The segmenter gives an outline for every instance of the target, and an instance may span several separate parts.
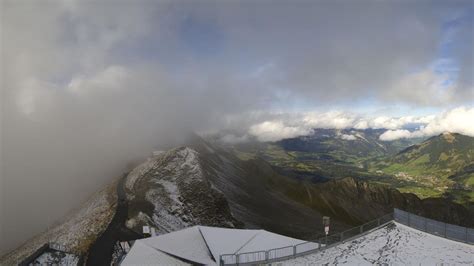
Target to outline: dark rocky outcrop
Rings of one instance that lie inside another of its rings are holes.
[[[196,225],[201,225],[225,227],[237,227],[241,225],[231,214],[228,202],[222,193],[213,187],[204,172],[197,152],[187,147],[180,147],[153,157],[132,171],[127,177],[125,188],[129,205],[127,227],[140,231],[143,225],[150,225],[158,229],[158,233],[165,233]]]

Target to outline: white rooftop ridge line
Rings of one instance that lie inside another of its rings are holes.
[[[209,253],[214,261],[216,261],[216,259],[212,253],[210,248],[209,247],[208,243],[207,243],[206,239],[202,233],[201,229],[200,228],[199,226],[198,228],[199,232],[201,235],[207,248],[209,252]]]
[[[233,253],[236,254],[243,248],[259,234],[259,232],[258,232],[254,235],[240,247]]]

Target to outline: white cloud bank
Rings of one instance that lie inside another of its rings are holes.
[[[404,129],[388,130],[380,136],[380,140],[388,141],[403,138],[426,137],[436,135],[445,132],[453,132],[474,137],[474,108],[459,107],[446,112],[445,112],[440,115],[435,117],[425,125],[418,130],[411,132]]]
[[[440,114],[417,117],[413,116],[395,117],[384,116],[372,117],[366,117],[352,113],[338,112],[335,111],[322,113],[311,112],[294,114],[283,114],[273,115],[271,119],[257,123],[249,127],[248,133],[261,141],[277,141],[283,139],[309,135],[314,128],[337,129],[346,129],[350,128],[361,129],[388,129],[379,138],[384,141],[389,141],[403,138],[426,137],[442,133],[447,131],[454,132],[474,137],[474,108],[463,107],[459,107]],[[342,135],[341,138],[348,140],[353,140],[352,136],[348,135]],[[416,125],[418,129],[410,131],[406,127]]]
[[[297,126],[291,126],[287,125],[282,121],[267,121],[250,127],[249,132],[252,135],[257,137],[261,141],[277,141],[282,139],[295,137],[298,136],[307,135],[311,133],[311,129],[304,125],[300,126],[296,125]]]

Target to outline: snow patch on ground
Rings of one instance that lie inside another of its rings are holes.
[[[367,142],[368,143],[370,142],[363,136],[359,133],[356,133],[355,136]]]
[[[78,265],[79,261],[79,257],[72,254],[66,254],[61,252],[53,251],[51,252],[47,252],[43,254],[35,260],[34,264],[37,265],[62,265],[69,266],[69,265],[73,266]]]
[[[147,160],[147,161],[141,164],[130,172],[125,183],[125,188],[129,190],[133,190],[134,185],[138,178],[142,176],[146,173],[153,169],[156,164],[156,160]],[[127,193],[127,197],[132,195]]]
[[[432,235],[397,223],[393,223],[363,236],[317,253],[282,262],[282,265],[321,265],[325,264],[334,265],[404,265],[472,265],[474,262],[474,246],[450,240]]]
[[[387,150],[385,146],[376,141],[375,143],[380,147],[385,150]]]
[[[132,229],[138,225],[141,224],[149,224],[152,220],[148,215],[142,212],[139,212],[135,217],[131,218],[126,221],[126,227],[130,229]]]
[[[341,139],[351,141],[351,140],[355,140],[357,139],[354,135],[346,134],[342,134],[340,135],[339,135]]]
[[[180,193],[179,195],[179,190],[176,184],[167,180],[162,180],[156,183],[162,185],[164,189],[165,189],[168,196],[176,203],[181,204],[181,202],[179,199]]]
[[[127,194],[127,198],[133,199],[137,189],[146,189],[145,196],[145,200],[153,204],[154,211],[151,217],[137,217],[128,220],[126,225],[130,228],[146,220],[151,219],[158,228],[160,232],[169,232],[181,229],[191,225],[187,222],[193,218],[184,212],[184,204],[182,201],[182,189],[196,181],[200,182],[204,181],[203,172],[198,159],[198,153],[192,149],[187,147],[175,149],[162,153],[150,159],[133,170],[129,175],[126,182]],[[146,183],[155,185],[144,187]]]

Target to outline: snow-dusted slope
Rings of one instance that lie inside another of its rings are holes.
[[[474,261],[474,246],[450,240],[419,231],[398,223],[391,223],[386,226],[353,240],[338,245],[321,252],[282,262],[283,265],[320,265],[324,264],[337,265],[372,265],[376,264],[401,265],[473,265]]]
[[[157,228],[159,234],[175,231],[197,224],[235,227],[234,220],[231,215],[228,204],[223,194],[213,188],[203,172],[198,152],[188,147],[182,147],[165,152],[152,157],[132,171],[127,178],[125,188],[129,202],[129,218],[126,223],[127,227],[140,231],[143,225],[151,225]]]
[[[46,252],[41,255],[37,258],[35,259],[35,263],[41,265],[55,265],[70,266],[74,266],[78,265],[79,261],[79,257],[72,254],[66,254],[61,252],[55,251],[53,252]]]
[[[0,258],[0,265],[16,265],[24,259],[32,254],[46,243],[51,242],[61,245],[67,251],[79,254],[84,254],[100,234],[105,230],[112,219],[115,213],[117,198],[116,190],[117,182],[114,182],[106,188],[98,192],[94,195],[80,208],[61,223],[48,230],[41,234],[34,237],[18,248]]]

